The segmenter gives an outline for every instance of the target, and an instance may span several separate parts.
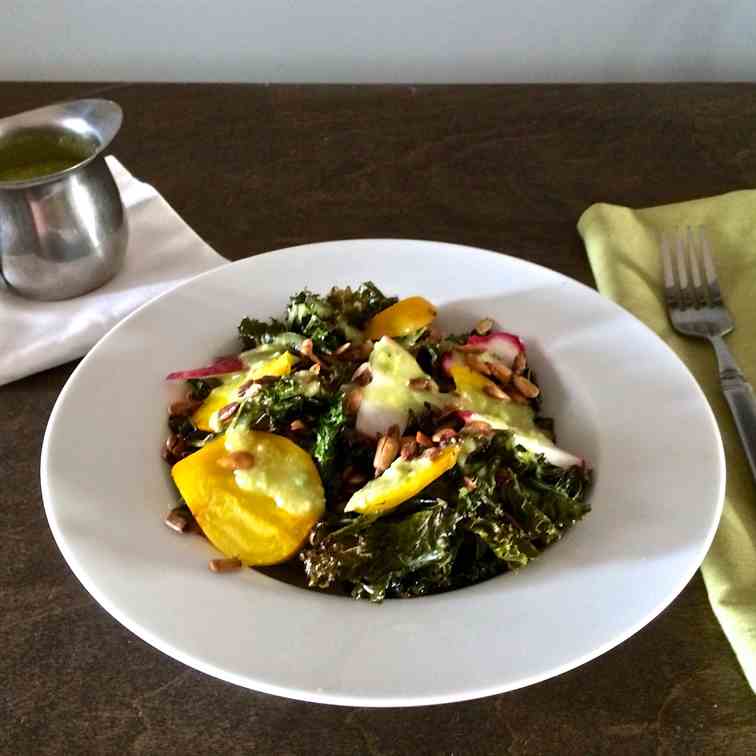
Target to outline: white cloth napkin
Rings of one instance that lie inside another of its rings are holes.
[[[82,356],[113,326],[143,303],[195,275],[227,262],[192,230],[153,187],[135,179],[115,157],[109,155],[106,160],[119,188],[129,221],[129,239],[124,267],[111,281],[94,291],[76,298],[57,302],[41,302],[25,299],[13,293],[0,281],[0,385],[61,364]]]

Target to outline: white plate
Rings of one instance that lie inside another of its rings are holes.
[[[103,607],[145,641],[198,670],[256,690],[310,701],[367,706],[404,706],[464,700],[518,688],[564,672],[610,649],[644,626],[677,596],[705,556],[721,514],[725,473],[722,445],[711,409],[690,373],[662,341],[629,314],[590,289],[549,270],[503,255],[440,243],[394,240],[362,240],[309,245],[254,257],[205,273],[137,310],[100,341],[71,376],[52,413],[42,451],[41,478],[47,517],[60,549],[77,577]],[[525,338],[562,445],[591,459],[596,471],[591,514],[523,571],[444,595],[374,605],[296,588],[250,570],[222,577],[209,573],[206,564],[215,551],[202,539],[175,535],[161,521],[177,499],[159,451],[166,434],[166,407],[171,390],[162,379],[169,371],[195,366],[233,346],[236,326],[242,317],[279,315],[290,294],[305,286],[317,291],[371,279],[389,294],[422,294],[440,306],[442,326],[464,327],[487,315]]]

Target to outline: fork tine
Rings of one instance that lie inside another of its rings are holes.
[[[707,296],[706,289],[703,284],[698,257],[699,257],[698,250],[700,246],[694,236],[693,229],[688,227],[687,232],[688,254],[691,271],[691,276],[696,299],[699,306],[707,306]]]
[[[680,294],[673,270],[673,265],[671,257],[671,244],[667,233],[662,233],[660,249],[662,262],[665,294],[669,306],[677,306],[680,301]]]
[[[722,303],[721,293],[708,239],[705,234],[704,227],[699,227],[699,239],[702,250],[703,265],[709,296],[712,304],[721,305]]]
[[[678,234],[676,240],[676,251],[677,273],[679,281],[681,307],[686,308],[695,305],[695,300],[693,294],[688,285],[688,274],[685,257],[685,239],[682,234]]]

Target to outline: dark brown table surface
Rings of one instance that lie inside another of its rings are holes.
[[[592,277],[574,225],[583,209],[598,200],[644,207],[756,185],[756,85],[731,85],[422,87],[13,84],[0,84],[0,117],[57,100],[95,94],[114,98],[125,108],[125,124],[112,149],[133,173],[156,187],[193,228],[217,250],[231,260],[298,243],[355,237],[412,237],[481,246],[531,260],[592,285]],[[756,754],[755,700],[713,615],[699,574],[659,617],[625,643],[582,667],[529,688],[477,701],[433,707],[381,710],[331,707],[291,701],[242,689],[189,669],[147,645],[116,622],[82,588],[59,553],[46,522],[39,487],[39,454],[48,416],[73,363],[0,387],[0,536],[4,550],[0,568],[0,751],[4,754],[310,754],[733,754]]]

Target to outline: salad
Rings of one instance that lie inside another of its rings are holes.
[[[527,564],[589,511],[590,466],[584,459],[557,446],[553,420],[540,415],[541,393],[522,340],[485,318],[464,333],[442,334],[434,325],[437,309],[423,297],[387,298],[371,281],[356,288],[334,288],[324,296],[305,290],[293,295],[283,316],[264,321],[244,317],[238,327],[242,352],[217,358],[204,367],[170,373],[167,380],[187,382],[186,398],[170,404],[168,424],[171,432],[162,453],[182,501],[165,520],[175,531],[202,533],[223,556],[209,563],[218,572],[290,562],[302,571],[310,588],[336,590],[371,601],[436,593],[473,584]]]

